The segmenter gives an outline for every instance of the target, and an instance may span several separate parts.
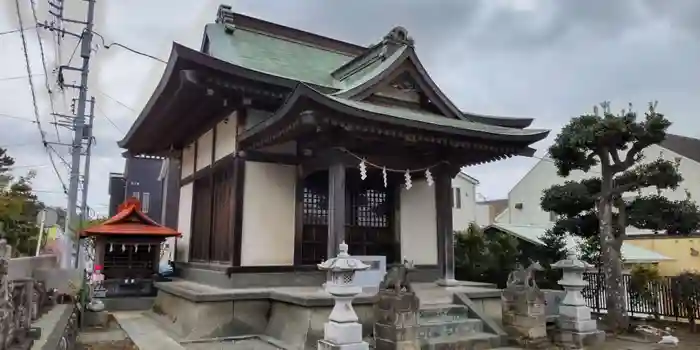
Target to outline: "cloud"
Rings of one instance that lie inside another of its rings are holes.
[[[418,53],[435,81],[461,109],[484,114],[535,117],[535,127],[554,129],[552,137],[569,118],[590,110],[595,103],[610,99],[618,109],[631,102],[642,109],[649,100],[659,100],[661,109],[674,123],[671,130],[687,136],[700,137],[695,111],[700,110],[700,70],[696,63],[700,61],[700,2],[691,0],[652,1],[616,0],[563,1],[553,0],[412,1],[404,0],[331,2],[324,0],[287,1],[269,0],[243,0],[232,3],[234,10],[270,21],[364,45],[376,43],[394,26],[403,25],[415,39]],[[117,48],[98,48],[94,56],[90,94],[97,98],[95,159],[92,163],[89,203],[97,207],[106,203],[108,173],[123,171],[123,160],[115,143],[129,127],[157,84],[163,69],[162,64]],[[173,40],[198,49],[204,23],[213,21],[219,1],[167,0],[121,0],[118,4],[100,1],[97,30],[109,41],[117,41],[133,48],[165,59]],[[0,70],[0,113],[34,119],[30,96],[26,80],[1,81],[3,77],[23,75],[25,71],[20,39],[17,35],[0,36],[3,66]],[[508,191],[535,163],[537,159],[516,158],[471,168],[466,171],[481,181],[479,191],[488,198],[506,197]],[[8,148],[21,164],[49,164],[40,144],[36,124],[0,117],[0,144],[18,144],[36,142],[36,146],[13,146]],[[43,79],[38,76],[35,80],[41,116],[48,139],[55,140]],[[0,32],[17,27],[14,6],[0,5]],[[40,167],[39,174],[40,187],[60,191],[61,186],[50,167]],[[33,72],[42,71],[35,32],[27,31]],[[42,199],[57,205],[65,205],[65,197],[60,194],[41,194]],[[538,155],[543,155],[549,141],[537,143]],[[74,48],[75,39],[65,38],[65,47]],[[57,146],[58,153],[67,158],[69,149]],[[70,131],[61,130],[62,139],[69,140]],[[73,16],[82,15],[81,9],[74,6]],[[64,166],[60,171],[67,182],[67,173]],[[53,56],[47,40],[47,56]],[[76,91],[65,91],[70,99]]]

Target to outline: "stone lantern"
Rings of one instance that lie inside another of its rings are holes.
[[[341,349],[364,350],[369,349],[369,345],[362,340],[362,327],[352,306],[352,301],[354,297],[362,292],[362,288],[353,284],[356,271],[367,270],[370,266],[357,259],[351,257],[348,253],[348,245],[343,241],[339,246],[339,255],[319,264],[317,268],[328,272],[328,279],[325,285],[325,290],[334,298],[334,306],[329,316],[329,320],[324,326],[324,339],[318,341],[318,349]]]
[[[565,289],[565,296],[562,300],[559,306],[558,322],[559,330],[556,338],[562,343],[572,345],[577,348],[581,348],[601,343],[604,339],[605,333],[597,329],[596,320],[591,319],[591,310],[587,306],[584,298],[581,292],[589,284],[583,278],[583,274],[591,265],[578,259],[574,251],[569,251],[566,259],[560,261],[552,265],[552,268],[561,269],[563,274],[562,279],[557,283]]]

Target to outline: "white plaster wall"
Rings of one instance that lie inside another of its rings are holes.
[[[433,265],[437,264],[437,247],[435,193],[435,188],[429,185],[424,181],[415,181],[412,188],[408,190],[402,188],[400,195],[400,216],[401,250],[403,256],[410,261],[412,260],[415,264],[428,265]]]
[[[237,119],[235,111],[228,119],[219,123],[216,127],[216,138],[214,148],[214,159],[216,161],[236,151],[237,129]]]
[[[177,261],[183,262],[187,262],[189,257],[189,245],[191,234],[191,221],[192,211],[193,189],[193,183],[188,184],[180,187],[180,192],[177,229],[182,235],[177,242],[177,251],[176,255]]]
[[[452,190],[456,193],[455,188],[459,188],[460,195],[461,207],[456,209],[453,205],[453,230],[458,231],[466,230],[471,222],[476,222],[477,219],[476,214],[476,189],[476,184],[464,176],[458,175],[452,180]]]
[[[181,178],[184,178],[193,174],[195,167],[194,161],[195,157],[195,147],[194,143],[193,143],[186,147],[182,150],[181,169]]]
[[[214,148],[213,145],[213,130],[209,130],[198,138],[197,142],[196,169],[198,171],[211,164],[212,154]]]
[[[294,261],[295,209],[296,166],[285,165],[247,161],[245,171],[242,246],[241,266],[277,265],[292,265]]]
[[[594,168],[588,173],[576,171],[566,178],[557,177],[556,168],[553,163],[545,158],[537,163],[509,193],[508,210],[497,219],[501,223],[524,224],[550,224],[550,214],[540,209],[540,199],[544,190],[556,184],[562,184],[568,180],[578,180],[600,175],[600,168]],[[661,194],[673,200],[684,199],[686,190],[690,193],[692,198],[700,198],[700,182],[696,178],[696,174],[700,173],[700,164],[658,145],[653,145],[644,150],[644,162],[651,162],[660,157],[672,161],[680,159],[679,170],[686,180],[675,190],[663,190]],[[656,193],[656,189],[646,189],[641,193],[646,194]],[[636,197],[636,192],[624,193],[624,197]],[[522,209],[515,209],[516,203],[522,203]],[[634,229],[642,233],[643,231]]]
[[[481,227],[486,226],[492,223],[490,217],[490,205],[483,203],[475,203],[476,223]]]

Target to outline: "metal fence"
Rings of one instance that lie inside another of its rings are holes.
[[[626,309],[629,316],[636,317],[643,317],[658,316],[665,319],[687,320],[689,315],[688,312],[674,292],[675,281],[673,277],[662,277],[662,281],[650,283],[647,287],[649,297],[642,297],[632,286],[630,275],[623,275],[623,280],[624,294],[626,302]],[[582,292],[584,298],[587,304],[594,312],[605,313],[607,309],[606,302],[607,290],[604,273],[584,273],[584,280],[588,281],[588,285]],[[695,319],[700,319],[700,308],[696,308],[695,313]]]

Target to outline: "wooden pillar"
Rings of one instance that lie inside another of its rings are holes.
[[[243,221],[245,176],[245,168],[246,164],[244,158],[236,155],[232,163],[233,171],[233,185],[231,189],[232,203],[232,214],[230,230],[230,239],[229,243],[231,244],[230,252],[231,266],[241,266],[242,249]]]
[[[435,184],[436,227],[438,248],[438,262],[441,272],[441,278],[438,284],[445,285],[456,285],[454,270],[455,261],[454,256],[454,246],[452,208],[452,172],[447,169],[439,169],[435,174]]]
[[[346,191],[346,170],[344,165],[340,162],[334,162],[329,168],[328,216],[328,226],[327,259],[337,256],[339,245],[345,238],[345,233]]]

